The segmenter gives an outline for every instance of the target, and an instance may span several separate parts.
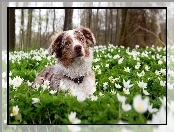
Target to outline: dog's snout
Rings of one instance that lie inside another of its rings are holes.
[[[80,45],[76,45],[74,48],[75,51],[77,52],[81,52],[82,46]]]

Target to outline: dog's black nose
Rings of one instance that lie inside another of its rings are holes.
[[[80,45],[76,45],[74,48],[75,52],[77,53],[81,53],[82,46]]]

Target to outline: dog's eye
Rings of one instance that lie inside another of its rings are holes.
[[[66,47],[67,46],[70,45],[70,42],[65,42]]]
[[[80,38],[80,40],[82,43],[84,39],[82,38]]]

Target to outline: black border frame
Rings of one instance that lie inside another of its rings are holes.
[[[7,60],[8,58],[7,63],[7,125],[30,125],[28,126],[33,125],[55,125],[53,124],[9,124],[9,118],[8,118],[10,113],[9,112],[9,87],[8,89],[9,85],[9,38],[8,40],[9,36],[9,10],[12,9],[92,9],[90,8],[95,9],[165,9],[166,11],[166,47],[165,45],[166,51],[166,124],[78,124],[79,126],[84,125],[167,125],[167,90],[168,92],[167,87],[167,7],[7,7]],[[72,124],[54,124],[57,125],[74,125]]]

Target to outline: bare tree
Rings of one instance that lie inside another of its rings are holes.
[[[31,47],[31,42],[32,28],[32,17],[33,9],[28,9],[28,16],[27,29],[26,41],[26,45],[27,47]]]
[[[148,9],[148,13],[146,10],[140,9],[125,9],[123,10],[122,11],[122,25],[120,33],[120,38],[119,45],[122,45],[126,47],[134,48],[136,46],[134,45],[139,45],[140,47],[145,48],[146,46],[150,46],[154,45],[155,47],[158,46],[162,46],[165,44],[159,39],[157,20],[157,16],[159,12],[159,10],[157,9]]]
[[[39,14],[38,27],[38,35],[37,39],[39,39],[39,41],[37,41],[41,46],[42,41],[41,43],[41,34],[42,20],[41,13],[41,9],[39,9]]]
[[[113,44],[113,39],[112,41],[113,33],[113,9],[110,9],[110,25],[109,23],[110,30],[110,34],[109,32],[110,36],[109,34],[110,38],[109,40],[111,41],[109,42]]]
[[[107,39],[108,31],[108,25],[107,27],[108,23],[108,13],[106,8],[105,13],[105,45],[107,43]]]
[[[53,23],[52,28],[53,26],[53,32],[55,32],[55,22],[56,16],[55,9],[53,9]]]
[[[15,47],[15,40],[16,42],[15,37],[15,9],[9,9],[9,49],[10,51],[14,51]]]
[[[87,9],[88,19],[87,23],[87,27],[91,29],[92,25],[92,9]]]
[[[64,26],[64,30],[71,30],[73,26],[72,20],[73,16],[73,9],[65,9],[65,13]],[[73,3],[74,2],[63,2],[63,6],[66,7],[72,7]]]
[[[45,32],[47,32],[48,28],[49,16],[50,11],[49,8],[46,12],[46,25]]]
[[[20,49],[23,50],[24,40],[25,37],[24,32],[24,9],[21,9],[21,21],[20,34]]]
[[[117,9],[117,13],[115,19],[116,17],[116,34],[115,37],[116,35],[115,40],[116,38],[115,42],[117,46],[119,42],[119,40],[120,29],[121,17],[121,9]]]

